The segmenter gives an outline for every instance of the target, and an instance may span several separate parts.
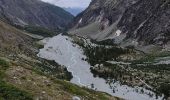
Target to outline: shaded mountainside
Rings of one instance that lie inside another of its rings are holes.
[[[56,30],[57,29],[62,29],[66,27],[68,23],[72,20],[73,16],[74,15],[72,15],[61,8],[47,3],[43,2],[39,0],[4,0],[0,0],[0,17],[14,25],[18,25],[23,26],[27,25],[34,26],[44,27],[50,29]]]
[[[77,34],[83,36],[89,37],[93,39],[101,40],[110,38],[111,39],[115,39],[116,42],[119,42],[123,40],[127,40],[132,43],[135,44],[140,44],[144,45],[149,44],[157,44],[161,45],[163,44],[167,44],[170,38],[169,36],[170,22],[169,23],[170,15],[170,1],[168,0],[93,0],[89,6],[85,11],[80,14],[74,19],[73,28],[70,32],[72,34]]]
[[[1,21],[0,22],[0,99],[5,100],[38,100],[36,99],[45,100],[49,99],[52,100],[70,100],[75,96],[82,99],[91,100],[120,100],[119,98],[113,97],[105,93],[98,92],[74,85],[69,82],[65,80],[70,80],[71,76],[64,66],[61,66],[51,61],[49,61],[36,57],[36,55],[40,46],[36,43],[37,41],[34,36],[29,33],[19,30],[8,24]]]

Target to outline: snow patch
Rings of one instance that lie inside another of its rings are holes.
[[[123,32],[121,30],[117,30],[116,32],[116,36],[121,36],[119,35]]]
[[[82,17],[79,21],[79,24],[82,23]]]

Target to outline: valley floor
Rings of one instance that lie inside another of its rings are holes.
[[[109,76],[101,78],[99,73],[98,77],[98,72],[94,72],[93,68],[101,67],[101,70],[106,65],[100,64],[93,66],[88,62],[89,56],[85,55],[85,49],[81,46],[76,43],[77,42],[75,38],[73,36],[73,38],[66,36],[59,34],[61,35],[56,36],[52,38],[42,40],[41,43],[45,44],[43,49],[40,49],[40,51],[38,54],[39,57],[49,60],[53,60],[57,63],[61,65],[63,65],[67,67],[68,71],[72,73],[73,77],[71,81],[73,83],[78,85],[87,87],[91,89],[108,93],[114,96],[116,96],[132,100],[153,100],[157,99],[160,100],[163,98],[163,94],[159,96],[153,92],[152,91],[138,85],[130,86],[128,84],[122,84],[122,80],[118,80],[113,78]],[[85,41],[85,44],[83,44],[85,47],[90,45],[91,46],[95,47],[98,45],[86,40],[82,40],[80,41]],[[143,79],[139,79],[139,81],[141,81],[146,85],[148,84],[141,80]],[[117,65],[122,63],[127,64],[123,62],[118,62]],[[105,75],[107,75],[108,74],[106,70]],[[121,69],[119,69],[119,70],[121,74]],[[116,75],[113,70],[113,72],[112,73]],[[109,45],[108,47],[105,48],[109,48]]]

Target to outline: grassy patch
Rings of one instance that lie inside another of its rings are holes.
[[[3,69],[4,70],[8,68],[9,67],[9,63],[6,61],[0,58],[0,63],[1,71]]]
[[[23,29],[27,31],[27,32],[39,35],[47,37],[49,36],[53,36],[56,35],[56,32],[52,31],[42,27],[38,27],[28,26]]]
[[[63,66],[58,65],[55,61],[43,60],[43,63],[38,63],[34,64],[37,66],[34,67],[35,69],[36,70],[46,74],[47,75],[49,75],[55,77],[59,79],[65,80],[69,80],[68,81],[72,79],[72,74],[71,73],[67,71],[67,69]]]
[[[6,83],[6,82],[3,81],[3,79],[5,76],[5,72],[9,67],[10,66],[9,62],[6,61],[2,59],[0,59],[0,100],[33,100],[31,95],[28,93],[24,91],[18,89],[11,85]]]
[[[43,47],[45,46],[36,42],[34,42],[34,46],[38,48],[39,49],[45,48]]]
[[[146,71],[157,72],[163,72],[170,71],[170,65],[166,64],[153,65],[151,64],[145,64],[145,66],[141,65],[132,65],[131,67],[135,69]]]
[[[35,26],[30,26],[30,25],[22,27],[17,25],[14,25],[15,27],[21,30],[23,30],[29,33],[30,33],[43,36],[46,37],[50,37],[56,35],[57,35],[57,33],[61,32],[59,31],[50,30],[48,29],[43,27]]]
[[[0,81],[0,96],[2,100],[33,100],[32,96],[28,93],[24,91],[18,89],[14,87],[13,86],[6,83],[2,81]]]
[[[103,45],[116,46],[116,44],[115,44],[113,39],[109,39],[101,41],[91,40],[91,42],[99,45]]]
[[[88,100],[110,100],[108,98],[112,96],[107,95],[109,94],[94,91],[86,88],[84,87],[81,88],[77,86],[64,81],[56,80],[56,83],[61,84],[62,84],[62,87],[61,87],[64,91],[68,91],[70,93],[74,95],[77,95],[87,99]],[[114,100],[121,100],[118,98],[114,98]]]
[[[167,52],[155,53],[145,55],[144,57],[138,60],[132,62],[132,64],[141,64],[146,62],[153,63],[156,58],[162,57],[166,57],[170,56],[170,52],[168,50]]]

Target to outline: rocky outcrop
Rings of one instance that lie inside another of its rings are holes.
[[[13,24],[23,26],[28,25],[33,26],[37,26],[44,27],[50,29],[61,29],[66,27],[68,23],[72,20],[73,16],[72,15],[61,8],[47,3],[43,2],[39,0],[0,0],[0,17],[7,20]]]
[[[170,30],[170,20],[169,22],[170,16],[170,1],[168,0],[141,0],[135,4],[127,9],[118,25],[118,27],[124,32],[122,33],[127,33],[127,38],[133,38],[138,40],[139,41],[143,41],[140,43],[149,44],[164,44],[168,42],[170,38],[168,35]]]
[[[151,44],[156,44],[160,45],[167,44],[170,38],[169,36],[170,26],[170,1],[168,0],[93,0],[89,6],[85,11],[80,14],[74,19],[73,28],[70,32],[70,34],[77,34],[77,35],[89,37],[96,40],[113,39],[119,43],[126,40],[131,44],[137,45],[136,44],[146,45]]]

